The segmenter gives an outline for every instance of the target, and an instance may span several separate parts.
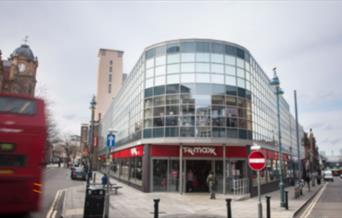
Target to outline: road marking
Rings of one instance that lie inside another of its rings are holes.
[[[57,205],[57,200],[58,200],[61,194],[66,189],[60,189],[62,190],[58,190],[56,194],[53,202],[47,214],[46,218],[54,218],[56,214],[56,211],[54,210],[56,203]]]
[[[314,198],[312,201],[303,213],[303,217],[302,215],[301,218],[307,218],[311,213],[314,207],[317,203],[324,191],[327,185],[327,183],[325,183],[323,187],[319,192]]]

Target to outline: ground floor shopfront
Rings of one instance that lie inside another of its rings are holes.
[[[196,192],[208,192],[208,186],[206,180],[209,172],[213,172],[216,178],[216,193],[249,194],[256,185],[256,178],[253,172],[248,169],[247,159],[250,149],[247,145],[236,146],[222,145],[163,145],[149,144],[147,145],[140,145],[120,150],[113,151],[111,154],[112,160],[110,175],[145,192],[177,192],[181,193]],[[263,185],[271,184],[277,181],[278,175],[277,171],[279,163],[277,152],[263,149],[263,151],[268,159],[266,168],[261,174],[262,178],[261,180]],[[284,154],[284,173],[288,174],[287,165],[288,156]]]

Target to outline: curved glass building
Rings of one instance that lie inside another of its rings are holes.
[[[117,145],[112,151],[113,165],[111,173],[117,178],[147,192],[154,191],[203,192],[208,190],[205,180],[209,171],[213,171],[218,179],[218,191],[223,193],[234,192],[253,192],[254,181],[250,182],[249,172],[246,160],[251,145],[259,144],[268,158],[267,166],[263,173],[262,184],[270,186],[277,183],[279,158],[278,152],[277,115],[275,90],[270,84],[270,80],[246,48],[230,42],[207,39],[183,39],[163,42],[147,47],[144,51],[102,120],[101,125],[103,143],[110,128],[116,130]],[[281,114],[282,145],[285,151],[283,157],[288,179],[292,176],[291,166],[292,154],[296,154],[295,120],[290,113],[289,105],[282,97],[280,102]],[[304,135],[301,127],[300,136]]]

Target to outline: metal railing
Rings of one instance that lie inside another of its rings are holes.
[[[229,186],[228,192],[235,195],[245,195],[249,193],[249,182],[248,178],[231,178],[228,182],[228,188]]]

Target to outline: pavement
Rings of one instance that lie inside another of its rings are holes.
[[[257,207],[258,197],[243,199],[230,195],[216,194],[216,200],[209,199],[209,194],[204,193],[194,194],[195,193],[187,194],[171,193],[161,192],[145,193],[111,178],[109,182],[122,186],[117,195],[111,195],[110,200],[110,218],[138,218],[153,217],[154,205],[154,199],[160,199],[159,208],[159,217],[164,218],[176,218],[180,217],[189,218],[216,218],[227,217],[226,198],[232,198],[231,206],[232,212],[232,217],[253,218],[258,217],[258,211]],[[280,201],[279,190],[265,194],[271,197],[271,217],[284,218],[292,218],[296,212],[304,206],[322,187],[322,185],[315,185],[309,193],[304,186],[303,195],[299,198],[294,200],[294,187],[287,188],[289,199],[289,210],[280,207]],[[65,194],[63,205],[62,214],[62,218],[79,218],[83,217],[83,213],[85,196],[85,183],[81,186],[68,188]],[[262,195],[263,216],[266,217],[266,202],[265,195]],[[100,183],[101,173],[96,172],[96,183]]]

